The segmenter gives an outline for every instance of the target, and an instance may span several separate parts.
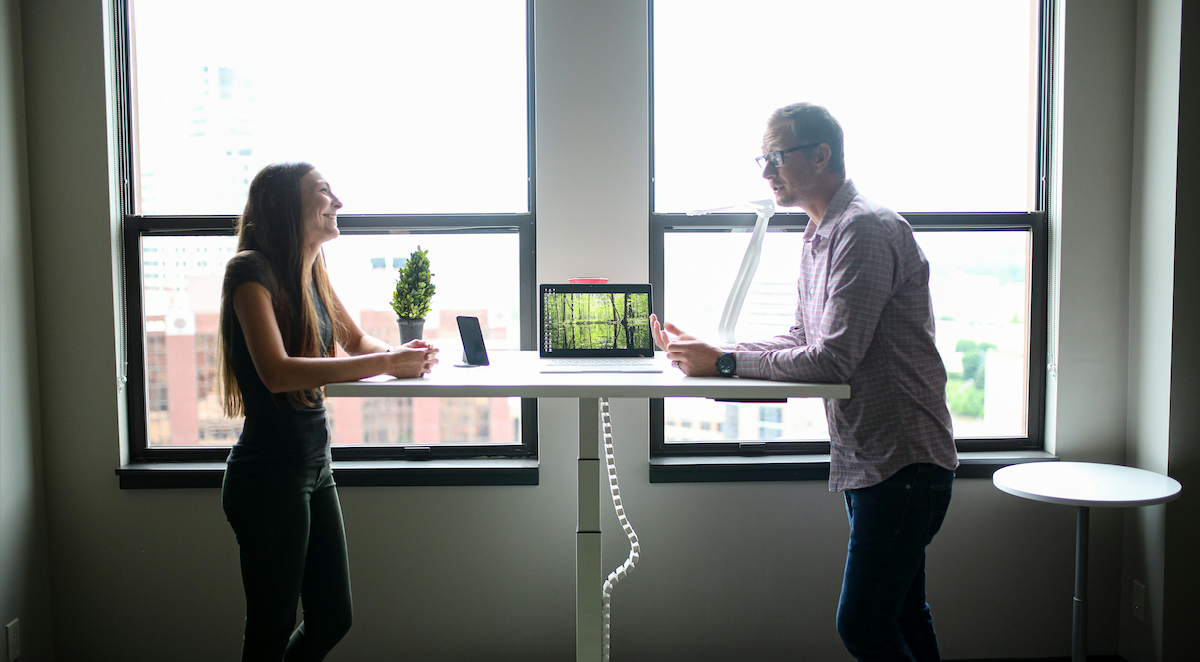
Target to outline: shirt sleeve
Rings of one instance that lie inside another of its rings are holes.
[[[272,271],[265,257],[260,252],[247,250],[237,253],[227,264],[222,286],[221,304],[222,308],[222,332],[229,339],[242,332],[237,323],[237,317],[234,307],[234,294],[238,286],[245,282],[256,282],[262,285],[274,299],[275,293],[275,282]]]
[[[787,334],[777,336],[771,339],[755,342],[738,343],[734,349],[738,352],[759,352],[796,347],[806,345],[804,329],[800,324],[790,328]]]
[[[828,277],[825,290],[826,298],[817,336],[791,347],[770,347],[737,353],[737,372],[740,376],[781,381],[825,383],[845,383],[864,357],[872,341],[883,310],[894,290],[896,259],[886,232],[878,220],[870,216],[851,217],[831,235]]]
[[[784,334],[764,341],[738,343],[731,349],[736,352],[758,352],[802,346],[807,343],[803,323],[803,308],[804,304],[802,291],[798,286],[798,302],[794,318],[795,324]]]
[[[260,252],[247,250],[237,253],[227,264],[222,289],[222,296],[227,302],[232,302],[232,297],[238,286],[245,282],[257,282],[273,294],[275,290],[275,284],[271,269],[265,257]]]

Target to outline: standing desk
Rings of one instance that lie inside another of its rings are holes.
[[[574,398],[578,400],[578,488],[576,600],[576,661],[599,662],[602,658],[602,586],[605,576],[601,563],[601,490],[606,472],[600,453],[601,444],[599,398],[704,397],[722,399],[774,399],[802,397],[846,398],[851,395],[849,385],[791,383],[720,377],[688,377],[671,367],[664,354],[657,354],[664,367],[664,373],[603,373],[539,374],[537,351],[491,352],[491,366],[458,369],[443,361],[425,378],[378,380],[328,384],[325,395],[332,397],[515,397]]]

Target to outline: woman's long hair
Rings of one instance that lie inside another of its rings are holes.
[[[267,260],[275,286],[271,294],[272,306],[288,356],[307,357],[332,356],[341,334],[322,252],[318,253],[310,272],[311,279],[332,323],[333,338],[327,349],[322,353],[318,316],[310,288],[305,286],[303,264],[305,243],[302,198],[299,181],[315,168],[307,162],[270,164],[261,170],[251,183],[246,207],[237,224],[238,256],[244,251],[254,251]],[[218,347],[219,373],[223,407],[227,416],[236,417],[244,414],[244,402],[233,371],[231,355],[232,324],[237,323],[233,316],[232,289],[223,288]],[[286,393],[286,405],[296,409],[313,406],[323,392],[323,386],[312,389]]]

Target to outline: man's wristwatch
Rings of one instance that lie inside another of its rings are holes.
[[[717,360],[716,365],[717,369],[721,376],[726,377],[730,377],[734,376],[736,369],[736,362],[734,353],[723,353]]]

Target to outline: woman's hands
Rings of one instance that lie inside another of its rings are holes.
[[[402,345],[394,347],[387,352],[387,366],[386,373],[398,378],[407,378],[420,377],[430,372],[433,366],[439,362],[436,356],[439,350],[423,340],[416,339]]]
[[[436,356],[439,350],[424,340],[417,339],[399,346],[393,347],[384,342],[363,333],[356,320],[349,314],[344,305],[335,293],[335,306],[344,332],[343,347],[346,352],[354,356],[369,355],[382,358],[384,362],[383,370],[379,374],[387,374],[399,378],[411,378],[423,376],[431,371],[433,365],[438,363]]]

